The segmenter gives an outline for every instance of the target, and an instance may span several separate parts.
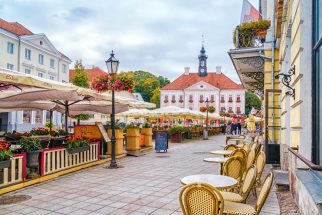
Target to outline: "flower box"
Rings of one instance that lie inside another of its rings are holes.
[[[164,100],[164,103],[168,103],[168,100]]]
[[[240,103],[242,101],[240,100],[236,100],[237,103]]]
[[[176,100],[171,100],[172,103],[176,103]]]
[[[226,101],[224,100],[220,100],[221,103],[224,103]]]
[[[5,161],[0,161],[0,169],[9,168],[10,166],[11,160],[3,160]]]
[[[234,101],[231,99],[229,99],[228,102],[231,103]]]
[[[183,99],[181,99],[180,98],[179,103],[183,103]]]
[[[204,100],[199,100],[199,103],[204,103]]]
[[[76,154],[77,153],[86,151],[90,149],[90,146],[83,146],[81,147],[75,148],[71,148],[67,149],[68,153],[71,154]]]
[[[189,100],[189,103],[193,103],[193,100]]]

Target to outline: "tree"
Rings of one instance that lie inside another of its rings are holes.
[[[85,88],[89,88],[90,87],[89,82],[88,75],[83,65],[82,64],[82,60],[77,60],[74,65],[74,68],[75,72],[73,77],[72,78],[72,83],[77,86]],[[70,116],[73,118],[77,119],[77,123],[78,125],[80,124],[80,120],[88,120],[90,119],[90,115],[86,114],[78,114],[80,115]]]
[[[157,89],[154,89],[152,93],[151,102],[156,104],[156,107],[159,108],[160,106],[160,88],[155,88]]]
[[[160,76],[156,79],[158,79],[160,84],[160,88],[164,87],[165,86],[170,83],[170,80],[169,79],[162,76]]]
[[[261,101],[259,97],[257,95],[250,91],[247,91],[245,97],[245,113],[248,114],[249,114],[252,108],[253,107],[259,110],[261,109]]]
[[[72,83],[77,86],[85,88],[89,88],[90,87],[89,82],[89,80],[87,72],[85,70],[84,66],[82,64],[82,60],[77,60],[74,65],[74,69],[75,71],[74,76],[72,78]]]

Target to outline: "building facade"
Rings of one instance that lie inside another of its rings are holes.
[[[69,67],[71,60],[66,56],[57,50],[47,37],[45,34],[35,34],[19,23],[15,22],[8,22],[0,18],[0,68],[12,71],[16,71],[60,82],[69,82]],[[49,122],[49,112],[37,110],[38,111],[20,111],[0,114],[1,124],[1,130],[6,130],[10,131],[14,130],[21,131],[26,131],[36,127],[43,127],[48,120]],[[53,121],[56,126],[61,126],[61,113],[53,112]]]
[[[263,99],[265,126],[265,151],[269,162],[280,164],[284,174],[289,178],[290,188],[294,198],[298,205],[301,214],[309,215],[322,214],[322,194],[321,189],[322,173],[322,143],[321,106],[322,96],[321,91],[322,57],[322,0],[281,0],[267,1],[261,0],[263,19],[271,20],[271,26],[266,35],[266,41],[259,46],[253,46],[243,47],[236,45],[236,48],[228,51],[244,86],[261,94]]]
[[[215,113],[225,112],[239,114],[245,114],[245,94],[246,90],[240,85],[234,82],[224,74],[221,72],[221,67],[217,67],[215,72],[208,72],[206,63],[207,59],[206,52],[203,45],[199,57],[199,64],[198,73],[191,73],[188,67],[185,68],[185,72],[175,80],[161,89],[160,92],[160,107],[171,106],[175,106],[199,111],[201,107],[206,107],[206,101],[208,98],[208,105],[215,107]]]

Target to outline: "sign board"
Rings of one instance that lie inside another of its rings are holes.
[[[74,136],[77,137],[82,137],[94,140],[102,140],[103,138],[103,137],[97,125],[75,125],[74,130]]]
[[[168,135],[167,131],[156,131],[155,138],[155,150],[158,151],[162,150],[167,151],[168,147]]]
[[[108,134],[106,130],[101,122],[96,122],[96,124],[103,138],[106,143],[111,141],[109,137],[108,138]]]

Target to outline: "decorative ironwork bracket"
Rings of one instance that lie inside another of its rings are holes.
[[[280,76],[282,76],[282,81],[283,85],[287,87],[289,90],[284,94],[291,96],[295,99],[295,89],[290,86],[290,83],[292,79],[291,76],[295,75],[295,66],[294,64],[288,72],[288,74],[281,73],[275,76],[275,79],[279,79]]]

